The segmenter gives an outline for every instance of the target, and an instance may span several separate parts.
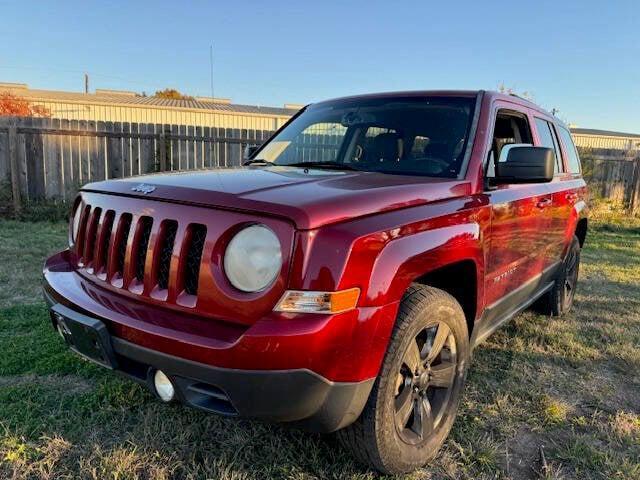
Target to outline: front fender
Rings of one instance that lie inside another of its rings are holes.
[[[482,288],[483,284],[481,278],[484,267],[484,250],[482,244],[482,229],[478,223],[465,223],[450,225],[421,232],[392,241],[380,252],[373,266],[367,290],[362,294],[361,303],[367,306],[382,305],[400,300],[410,284],[420,277],[442,267],[463,261],[473,261],[476,266],[477,277],[474,282],[468,282],[472,288]],[[459,280],[465,283],[465,278]],[[477,298],[483,298],[480,293]]]
[[[362,378],[377,374],[395,321],[400,301],[410,284],[420,277],[444,266],[463,261],[473,261],[476,267],[477,311],[482,311],[479,304],[483,298],[485,254],[483,244],[489,224],[490,210],[486,197],[466,197],[444,202],[377,215],[315,230],[298,232],[289,285],[290,289],[333,291],[356,287],[361,290],[358,307],[364,311],[378,312],[375,316],[359,318],[350,331],[333,340],[339,344],[348,338],[349,362],[344,363],[353,371],[358,368]]]
[[[485,196],[454,199],[450,201],[388,213],[314,231],[298,232],[289,288],[308,290],[332,291],[356,287],[361,290],[359,306],[380,306],[400,301],[408,286],[418,278],[439,268],[461,261],[470,260],[475,263],[477,275],[476,281],[478,302],[483,298],[483,278],[486,253],[484,243],[490,220],[490,209]]]

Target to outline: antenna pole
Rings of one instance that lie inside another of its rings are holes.
[[[87,73],[84,74],[85,93],[86,94],[90,93],[89,92],[89,77]]]

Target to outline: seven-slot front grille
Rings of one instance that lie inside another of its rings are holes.
[[[149,295],[152,291],[155,298],[166,299],[166,292],[170,286],[172,270],[172,258],[179,255],[185,260],[177,263],[176,284],[184,295],[195,297],[198,293],[199,277],[207,230],[205,225],[194,223],[188,224],[180,237],[180,246],[176,244],[179,225],[177,221],[172,219],[157,220],[149,216],[138,216],[125,212],[120,213],[104,208],[84,205],[74,246],[79,267],[116,287],[129,289],[131,292]]]

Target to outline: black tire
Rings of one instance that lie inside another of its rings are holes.
[[[436,288],[414,284],[407,291],[401,303],[397,319],[382,366],[364,410],[356,422],[337,433],[339,439],[357,460],[387,474],[395,474],[408,472],[424,465],[434,458],[448,435],[455,418],[463,389],[470,353],[468,330],[463,310],[457,301],[449,294]],[[416,365],[421,374],[417,376],[409,364]]]
[[[550,316],[557,317],[561,316],[570,311],[573,304],[578,278],[581,248],[578,238],[574,235],[566,254],[557,274],[555,282],[551,290],[541,297],[539,301],[536,303],[535,308],[539,313]]]

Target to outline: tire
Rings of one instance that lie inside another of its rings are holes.
[[[381,369],[364,409],[357,421],[337,433],[338,438],[357,460],[387,474],[405,473],[424,465],[434,458],[449,433],[455,418],[463,389],[470,353],[468,330],[463,310],[457,301],[449,294],[436,288],[414,284],[407,291],[401,303],[397,319]],[[416,365],[421,374],[417,376],[411,367]]]
[[[559,317],[570,311],[572,307],[578,280],[581,247],[578,238],[574,235],[570,245],[559,269],[552,289],[544,295],[536,304],[536,310],[540,313],[548,316]]]

